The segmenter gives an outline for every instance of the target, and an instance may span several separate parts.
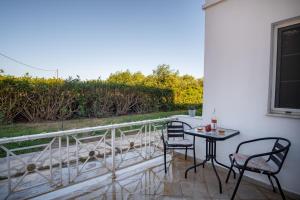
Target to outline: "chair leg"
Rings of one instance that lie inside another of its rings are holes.
[[[166,158],[166,147],[164,147],[164,163],[165,173],[167,173],[167,169]]]
[[[284,200],[286,199],[281,187],[281,186],[278,179],[275,175],[271,176],[274,177],[274,178],[276,182],[282,198]]]
[[[185,160],[187,160],[187,148],[186,146],[185,153]]]
[[[195,147],[194,145],[193,151],[194,165],[195,166],[196,166],[196,158]],[[195,174],[196,172],[196,167],[194,169]]]
[[[231,197],[231,200],[234,200],[235,196],[241,181],[244,173],[244,169],[243,169],[240,174],[237,182],[233,193]]]
[[[225,183],[226,182],[227,184],[229,179],[232,169],[233,171],[233,161],[230,167],[230,169],[227,175]]]
[[[269,174],[267,175],[271,185],[273,189],[273,192],[276,192],[276,190],[274,186],[273,182],[270,175]]]

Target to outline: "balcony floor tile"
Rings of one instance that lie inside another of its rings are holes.
[[[205,168],[197,168],[197,173],[190,171],[186,180],[184,177],[184,173],[186,168],[192,165],[192,161],[186,160],[180,155],[175,155],[172,161],[168,161],[168,174],[164,173],[163,161],[160,157],[156,163],[145,167],[139,171],[130,172],[130,168],[127,173],[123,173],[120,175],[113,181],[106,179],[97,185],[91,186],[89,188],[85,188],[80,192],[73,192],[62,197],[64,199],[132,199],[143,200],[170,199],[191,200],[195,199],[212,200],[223,200],[230,199],[232,193],[236,182],[231,176],[230,182],[225,185],[225,179],[228,172],[222,168],[217,167],[217,169],[222,181],[223,193],[220,194],[217,180],[213,170],[209,163],[205,165]],[[265,188],[251,183],[246,180],[243,179],[235,199],[240,200],[252,200],[257,199],[265,200],[282,199],[278,193],[274,193],[269,188]]]

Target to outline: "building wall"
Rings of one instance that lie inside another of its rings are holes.
[[[278,176],[282,186],[286,190],[300,195],[300,119],[287,118],[267,116],[269,81],[271,26],[272,23],[293,17],[300,16],[300,0],[226,0],[213,6],[209,7],[205,10],[205,48],[204,95],[203,122],[198,121],[198,124],[203,123],[209,123],[213,109],[216,108],[216,113],[221,126],[240,130],[240,135],[217,145],[218,159],[223,162],[229,164],[228,154],[235,151],[237,144],[241,141],[260,137],[271,136],[278,136],[288,138],[292,143],[289,154],[280,174]],[[265,145],[258,146],[250,146],[245,149],[250,153],[265,150]],[[258,180],[269,183],[266,177],[258,174],[248,173],[247,175]],[[204,143],[200,140],[197,147],[200,151],[198,157],[203,158],[204,154]]]

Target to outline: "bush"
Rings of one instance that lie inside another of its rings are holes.
[[[50,79],[26,77],[17,77],[0,75],[0,108],[1,118],[7,122],[20,121],[28,121],[30,122],[44,120],[50,120],[69,119],[79,117],[98,117],[118,115],[122,115],[132,113],[143,113],[157,111],[166,111],[174,108],[173,104],[174,96],[172,91],[168,89],[164,89],[142,86],[130,86],[121,84],[109,83],[100,80],[86,81],[81,81],[77,79],[61,80],[63,79]]]

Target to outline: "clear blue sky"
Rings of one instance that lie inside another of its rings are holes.
[[[107,78],[111,72],[128,70],[133,71],[140,71],[145,74],[149,74],[160,64],[169,64],[174,70],[179,70],[181,74],[189,74],[198,78],[203,76],[204,17],[204,13],[201,7],[204,0],[87,0],[51,0],[47,1],[37,0],[0,0],[0,52],[30,65],[51,69],[59,68],[59,76],[63,78],[79,75],[83,79]],[[32,76],[47,77],[54,76],[54,72],[46,72],[33,70],[8,60],[0,56],[0,68],[4,69],[5,73],[19,76],[29,72]]]

